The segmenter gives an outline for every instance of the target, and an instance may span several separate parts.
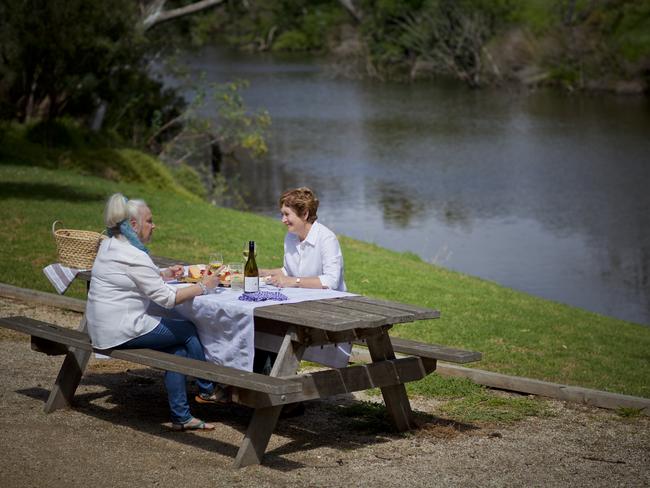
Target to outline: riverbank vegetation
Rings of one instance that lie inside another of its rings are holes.
[[[351,291],[369,296],[441,309],[442,319],[394,327],[394,333],[402,337],[480,351],[485,355],[477,367],[497,372],[639,396],[650,397],[648,350],[650,346],[650,328],[599,315],[532,296],[427,263],[409,253],[402,254],[342,236],[341,241],[346,263],[346,280]],[[215,206],[181,192],[160,188],[156,182],[143,181],[128,183],[81,175],[76,171],[19,165],[4,157],[0,165],[0,215],[5,224],[0,230],[3,252],[0,256],[0,272],[5,283],[52,292],[41,270],[46,265],[56,261],[56,250],[50,231],[53,220],[62,220],[67,227],[100,231],[102,210],[106,196],[116,191],[145,198],[155,213],[157,229],[151,252],[201,263],[215,246],[223,250],[227,261],[239,261],[241,242],[252,238],[260,244],[260,266],[276,266],[281,262],[284,228],[277,220]],[[435,375],[409,386],[414,391],[423,395],[462,396],[478,387],[464,380],[442,380]],[[478,388],[466,401],[478,401],[481,394]],[[79,284],[72,295],[84,296]]]
[[[328,0],[283,2],[257,0],[244,3],[233,1],[226,8],[189,19],[187,29],[195,43],[218,42],[249,50],[307,52],[330,55],[341,73],[385,79],[428,79],[442,76],[451,77],[474,87],[497,83],[514,82],[530,85],[551,84],[570,90],[604,90],[639,93],[648,90],[650,71],[650,3],[642,0],[367,0]]]
[[[39,151],[43,157],[27,158],[46,164],[65,167],[84,158],[84,168],[116,180],[134,181],[152,167],[139,150],[157,157],[168,165],[165,185],[171,184],[171,175],[195,188],[195,192],[220,204],[226,199],[227,184],[219,174],[220,158],[237,154],[257,158],[267,153],[266,132],[270,124],[270,115],[262,110],[255,112],[248,109],[242,96],[247,82],[236,80],[222,84],[209,84],[182,75],[182,69],[166,70],[176,76],[177,88],[170,88],[163,83],[159,65],[164,63],[178,39],[168,35],[164,29],[152,29],[157,23],[184,15],[185,9],[164,10],[165,1],[147,1],[117,0],[113,2],[86,2],[82,0],[32,0],[28,1],[0,0],[0,17],[3,27],[0,31],[0,122],[14,146],[5,151]],[[188,102],[178,94],[190,85],[195,97]],[[201,113],[208,102],[214,113],[205,118]],[[123,159],[142,159],[138,164],[125,163]],[[199,2],[202,6],[221,3],[221,1]]]

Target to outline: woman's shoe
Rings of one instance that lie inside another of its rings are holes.
[[[202,420],[192,417],[187,422],[183,423],[172,423],[172,430],[177,431],[203,430],[214,430],[215,426],[211,424],[209,424]]]
[[[197,403],[208,404],[227,404],[231,402],[231,395],[229,390],[230,389],[218,386],[215,386],[214,391],[210,394],[202,392],[195,396],[195,400]]]

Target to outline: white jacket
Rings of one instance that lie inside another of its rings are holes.
[[[146,311],[151,301],[167,309],[174,307],[176,298],[176,291],[162,280],[159,269],[146,253],[136,248],[120,237],[113,237],[102,242],[92,269],[92,275],[86,309],[88,328],[93,346],[102,349],[112,348],[151,331],[160,323],[160,317],[148,315]]]

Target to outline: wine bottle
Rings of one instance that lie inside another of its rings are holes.
[[[244,293],[254,293],[259,291],[259,273],[255,257],[255,245],[254,241],[249,241],[249,250],[247,259],[244,270]]]

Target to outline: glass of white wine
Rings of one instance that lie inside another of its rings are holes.
[[[221,252],[215,252],[210,254],[209,259],[208,265],[210,270],[214,272],[223,265],[223,256]]]
[[[245,263],[248,259],[249,251],[249,243],[245,242],[242,249],[242,253]],[[254,247],[254,254],[257,259],[258,251],[257,244],[255,242]]]

